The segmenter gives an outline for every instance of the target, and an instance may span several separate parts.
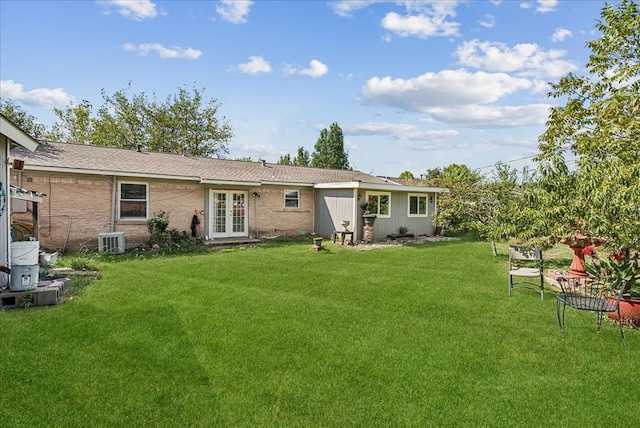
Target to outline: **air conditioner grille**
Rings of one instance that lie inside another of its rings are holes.
[[[125,245],[124,232],[113,232],[109,233],[100,233],[98,237],[98,249],[99,253],[104,254],[121,254],[125,252]]]

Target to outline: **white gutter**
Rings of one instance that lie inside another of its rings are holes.
[[[411,186],[396,184],[378,183],[348,182],[341,183],[320,183],[315,185],[315,188],[322,189],[348,189],[353,188],[367,190],[403,191],[415,193],[445,193],[450,191],[447,188],[433,187]]]
[[[28,165],[28,167],[25,167],[25,171],[29,170],[49,172],[68,173],[73,173],[87,175],[114,176],[123,177],[148,178],[153,179],[163,179],[189,181],[201,181],[200,177],[188,176],[180,176],[161,174],[151,174],[130,172],[126,172],[110,170],[94,170],[78,168],[46,167],[32,165]]]
[[[316,186],[312,183],[291,182],[286,182],[266,181],[265,181],[260,182],[264,185],[276,185],[287,186],[306,187],[314,187]]]
[[[203,184],[214,185],[225,185],[248,186],[261,186],[262,182],[249,182],[237,181],[223,180],[203,179],[199,179],[199,182]]]

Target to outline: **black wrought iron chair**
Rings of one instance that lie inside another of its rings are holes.
[[[577,278],[567,277],[557,279],[562,291],[557,297],[557,316],[559,325],[563,336],[565,335],[565,311],[567,306],[579,310],[591,311],[596,313],[596,331],[600,333],[603,317],[605,313],[617,312],[618,316],[618,323],[623,343],[626,345],[626,338],[625,338],[621,320],[619,304],[626,287],[626,281],[621,283],[617,288],[605,287],[600,283],[587,278]]]
[[[509,251],[509,297],[513,289],[525,288],[539,292],[542,300],[544,297],[544,271],[542,251],[540,247],[528,248],[520,246],[510,246]]]

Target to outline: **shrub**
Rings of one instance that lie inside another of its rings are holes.
[[[208,251],[208,247],[204,244],[204,240],[200,237],[191,237],[184,231],[181,232],[176,229],[168,229],[169,221],[169,214],[162,210],[155,213],[153,217],[148,220],[147,224],[150,235],[147,245],[153,252],[164,254],[174,254],[200,252]]]

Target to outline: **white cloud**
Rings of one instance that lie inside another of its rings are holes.
[[[546,123],[551,105],[547,104],[533,104],[521,106],[490,106],[472,105],[453,108],[442,108],[438,107],[428,109],[428,111],[434,119],[438,121],[465,127],[476,128],[497,128],[531,126],[538,126]]]
[[[289,64],[285,64],[282,70],[284,74],[288,75],[297,74],[309,76],[313,78],[317,78],[324,75],[328,72],[328,68],[325,64],[315,59],[310,61],[309,68],[305,69],[299,69]]]
[[[124,50],[136,53],[141,56],[146,56],[152,52],[156,52],[161,59],[197,59],[202,55],[202,51],[190,48],[180,48],[178,47],[168,48],[158,43],[147,43],[136,45],[129,43],[123,45]]]
[[[458,63],[464,66],[484,69],[489,71],[508,72],[517,72],[519,76],[546,77],[556,78],[576,69],[576,65],[570,61],[561,59],[566,55],[566,51],[552,49],[546,51],[536,44],[518,44],[512,47],[500,42],[481,42],[477,40],[471,40],[460,45],[454,54],[458,59]]]
[[[226,21],[236,24],[245,23],[251,7],[253,5],[253,1],[237,0],[221,0],[216,7],[216,12]]]
[[[249,62],[240,64],[237,68],[242,72],[247,74],[270,73],[272,70],[271,65],[260,56],[249,56]]]
[[[383,19],[381,23],[383,28],[402,37],[409,37],[413,36],[421,38],[426,38],[436,36],[454,36],[458,34],[459,23],[447,21],[446,18],[449,15],[455,16],[454,10],[447,12],[429,15],[425,14],[400,16],[398,13],[392,12],[388,13]]]
[[[571,31],[567,29],[561,28],[557,28],[551,38],[553,42],[556,42],[563,41],[568,37],[572,37],[573,35]]]
[[[97,3],[106,7],[108,11],[109,5],[118,8],[118,13],[124,17],[140,21],[146,19],[154,18],[158,15],[155,4],[149,0],[99,0]]]
[[[367,122],[365,123],[341,126],[341,128],[346,135],[359,135],[363,136],[376,135],[386,135],[398,140],[422,141],[429,140],[439,140],[454,137],[458,135],[458,131],[454,130],[419,130],[415,125],[409,124],[403,124],[384,122]]]
[[[486,28],[493,28],[495,25],[495,16],[494,16],[490,14],[486,14],[479,22],[480,25]]]
[[[65,107],[74,101],[74,97],[66,93],[63,88],[55,88],[53,89],[41,88],[25,91],[23,85],[11,80],[0,80],[0,96],[3,98],[19,101],[27,105],[46,108],[61,107]]]
[[[310,67],[299,71],[299,74],[309,76],[313,78],[317,78],[325,75],[328,71],[328,67],[320,61],[314,59],[310,61]]]
[[[558,0],[537,0],[538,7],[537,5],[536,11],[543,13],[550,12],[554,11],[556,9],[558,2]]]
[[[333,9],[334,13],[342,17],[349,18],[352,16],[353,12],[366,7],[373,3],[378,2],[374,0],[341,0],[329,3],[329,6]]]
[[[521,90],[531,89],[534,85],[530,80],[511,76],[504,73],[490,73],[480,72],[470,73],[465,70],[446,70],[436,73],[426,73],[413,79],[393,79],[389,77],[375,77],[368,80],[362,88],[363,97],[370,103],[396,107],[404,110],[418,112],[428,112],[431,107],[456,106],[490,103]]]

